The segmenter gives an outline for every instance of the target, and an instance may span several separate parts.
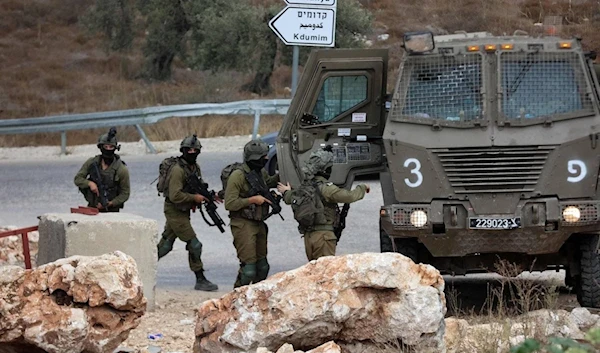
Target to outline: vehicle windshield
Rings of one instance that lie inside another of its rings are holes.
[[[432,56],[414,57],[408,58],[399,84],[398,109],[395,113],[400,120],[410,119],[427,120],[437,119],[447,121],[468,122],[482,118],[483,105],[481,93],[482,81],[481,54],[469,54],[460,57],[450,56]]]
[[[500,69],[503,95],[501,109],[505,119],[530,119],[565,115],[570,114],[581,115],[587,112],[593,113],[592,103],[587,93],[587,88],[582,63],[576,53],[502,53],[500,57]]]

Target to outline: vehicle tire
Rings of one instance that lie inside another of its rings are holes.
[[[575,282],[579,304],[583,307],[600,308],[600,256],[596,251],[599,238],[598,234],[593,236],[582,236],[580,240],[580,266],[581,274],[578,281]]]
[[[271,160],[269,166],[268,171],[269,175],[275,175],[278,169],[277,156],[278,155],[274,155]]]
[[[418,253],[418,243],[416,239],[412,238],[407,238],[403,239],[395,239],[395,244],[397,252],[405,256],[410,258],[413,262],[417,263]],[[394,252],[392,245],[391,239],[386,232],[380,229],[380,249],[382,253],[387,252]]]

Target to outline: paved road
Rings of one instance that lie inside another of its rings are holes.
[[[71,206],[86,205],[83,198],[73,183],[73,178],[85,158],[64,160],[27,162],[0,161],[0,225],[28,226],[37,224],[37,216],[46,213],[62,212],[68,213]],[[199,214],[193,214],[193,225],[203,245],[203,259],[207,271],[206,276],[223,290],[231,289],[237,273],[238,263],[229,228],[222,234],[214,227],[208,227]],[[364,200],[353,205],[349,213],[346,230],[338,248],[340,254],[379,251],[378,228],[379,207],[382,203],[381,189],[377,181],[369,181],[373,191]],[[158,220],[161,233],[165,220],[162,211],[163,199],[157,196],[155,184],[149,185],[156,178],[159,162],[169,154],[124,157],[130,169],[132,190],[132,195],[123,211]],[[267,221],[269,228],[269,261],[271,265],[271,273],[293,269],[306,263],[303,242],[298,232],[290,208],[285,205],[283,215],[285,222],[278,217],[273,217]],[[157,286],[162,288],[187,289],[193,287],[194,277],[187,264],[187,253],[182,242],[178,241],[173,251],[159,262]],[[237,152],[201,153],[200,160],[204,176],[213,189],[220,189],[220,171],[224,166],[241,158],[241,153]],[[228,225],[227,214],[221,205],[219,212]]]

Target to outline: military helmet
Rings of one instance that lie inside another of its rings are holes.
[[[267,144],[260,140],[253,140],[249,142],[244,146],[243,157],[245,162],[252,160],[258,160],[265,157],[268,153],[269,148]]]
[[[98,139],[97,146],[99,148],[100,148],[104,145],[111,145],[115,147],[116,148],[118,148],[117,143],[116,132],[117,134],[116,129],[115,127],[111,127],[108,133],[100,135]]]
[[[202,147],[201,142],[197,139],[197,135],[194,134],[183,139],[180,144],[180,152],[184,152],[183,151],[184,148],[194,148],[198,150],[199,152]]]
[[[334,159],[334,155],[330,149],[322,149],[312,152],[309,158],[305,163],[305,165],[302,169],[303,174],[306,179],[312,179],[316,175],[324,171],[328,168],[333,166]]]

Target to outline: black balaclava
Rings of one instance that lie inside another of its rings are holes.
[[[184,148],[183,151],[183,158],[188,164],[193,165],[196,163],[197,158],[200,153],[197,149],[197,152],[195,153],[189,153],[189,149],[191,148]]]
[[[252,170],[260,171],[266,164],[267,160],[263,158],[261,158],[257,160],[249,160],[247,163],[248,167]]]
[[[332,166],[330,166],[325,169],[325,170],[318,173],[316,174],[322,176],[327,179],[331,176],[332,170]]]
[[[100,149],[101,151],[102,160],[107,164],[109,165],[114,161],[115,153],[116,149],[110,150],[105,149],[103,145]]]

